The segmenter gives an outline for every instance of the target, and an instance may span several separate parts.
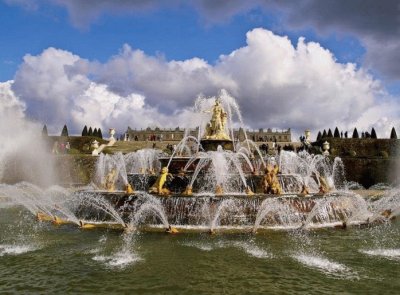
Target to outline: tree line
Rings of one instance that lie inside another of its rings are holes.
[[[103,138],[101,128],[96,128],[92,129],[91,125],[89,128],[89,130],[85,124],[81,134],[83,136],[90,136],[97,137],[101,139]],[[67,125],[65,124],[62,129],[61,133],[61,137],[62,136],[66,137],[69,136]],[[47,127],[45,124],[42,130],[42,135],[44,136],[48,136],[48,132]]]
[[[374,128],[373,126],[370,132],[366,131],[361,132],[361,137],[356,127],[354,129],[351,137],[349,137],[348,131],[342,132],[344,131],[339,131],[338,127],[335,127],[333,134],[330,128],[327,132],[324,128],[322,134],[319,130],[317,137],[317,141],[319,141],[325,138],[367,138],[378,139],[377,134]],[[397,135],[396,131],[394,127],[393,126],[391,131],[390,138],[391,139],[397,139]]]

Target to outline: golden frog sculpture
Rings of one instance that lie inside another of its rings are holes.
[[[151,193],[155,193],[159,195],[170,195],[171,192],[165,187],[164,187],[166,183],[168,175],[172,176],[169,172],[168,174],[168,169],[167,167],[163,167],[161,170],[161,172],[154,185],[150,188],[149,192]]]

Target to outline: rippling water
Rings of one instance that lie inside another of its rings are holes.
[[[49,293],[53,294],[82,293],[110,294],[115,293],[140,294],[291,294],[295,293],[316,294],[348,293],[353,294],[397,294],[400,289],[400,222],[360,229],[350,228],[346,230],[324,229],[309,231],[269,231],[260,235],[240,234],[221,234],[213,235],[192,233],[188,234],[168,235],[160,233],[123,234],[117,231],[97,230],[81,230],[72,226],[56,227],[50,224],[38,223],[28,214],[16,207],[0,209],[0,293]]]

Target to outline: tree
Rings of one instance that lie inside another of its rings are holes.
[[[323,131],[322,138],[326,138],[327,137],[327,133],[325,129]]]
[[[98,137],[98,132],[97,128],[94,128],[93,132],[93,136],[96,137]]]
[[[92,127],[89,127],[88,136],[92,136],[93,134],[93,132]]]
[[[340,138],[340,134],[337,126],[334,131],[334,137],[336,138]]]
[[[391,134],[390,135],[390,139],[397,139],[397,135],[394,127],[392,127]]]
[[[359,135],[356,127],[353,132],[352,138],[359,138]]]
[[[68,130],[66,125],[65,124],[62,130],[61,135],[62,136],[68,136]]]
[[[42,136],[44,137],[48,136],[48,132],[47,127],[48,126],[44,125],[42,131]]]
[[[321,130],[320,132],[319,130],[316,141],[320,141],[322,138]]]
[[[328,132],[327,137],[332,138],[333,136],[331,129],[329,129]]]
[[[82,136],[88,136],[88,130],[86,125],[85,125],[82,131]]]
[[[104,139],[103,138],[102,132],[100,127],[98,130],[98,136],[100,139]]]
[[[375,130],[372,126],[371,134],[371,138],[376,139],[377,139],[377,135]]]

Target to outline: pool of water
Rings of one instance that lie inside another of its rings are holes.
[[[314,294],[348,293],[353,294],[397,294],[400,289],[400,221],[367,228],[361,228],[278,231],[267,231],[257,235],[247,234],[220,234],[190,233],[171,235],[160,233],[141,233],[125,234],[119,231],[105,230],[82,230],[73,226],[56,226],[46,223],[38,223],[29,213],[18,207],[0,208],[0,293],[49,293],[53,294],[82,293],[110,294],[114,293],[141,294],[289,294],[297,293]]]

